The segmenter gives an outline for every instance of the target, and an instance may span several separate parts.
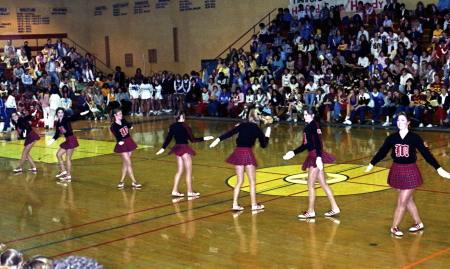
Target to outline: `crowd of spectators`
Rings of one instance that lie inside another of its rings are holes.
[[[218,59],[217,67],[209,72],[207,85],[213,85],[210,95],[217,95],[213,87],[218,89],[220,103],[232,103],[230,107],[236,106],[260,108],[261,112],[271,114],[276,121],[284,114],[288,121],[296,121],[304,106],[317,106],[323,121],[334,122],[389,125],[399,111],[405,111],[413,115],[414,125],[432,127],[435,122],[442,127],[449,121],[448,111],[450,102],[447,92],[450,58],[448,54],[450,39],[448,35],[450,19],[448,7],[425,6],[419,1],[415,10],[409,11],[405,9],[405,5],[393,0],[387,2],[382,10],[375,10],[371,4],[359,1],[356,12],[352,17],[345,11],[349,4],[337,6],[331,11],[325,3],[318,14],[312,5],[306,11],[301,3],[298,7],[296,16],[292,16],[289,9],[279,9],[276,19],[268,25],[260,24],[259,34],[252,37],[249,51],[232,49],[225,59]],[[366,121],[366,114],[371,114],[371,120]],[[382,116],[385,120],[382,124],[379,120]]]
[[[450,102],[447,92],[450,58],[448,54],[450,39],[448,35],[450,18],[447,7],[426,6],[419,1],[415,10],[406,10],[405,5],[394,0],[387,2],[382,10],[375,10],[370,3],[358,2],[355,15],[350,15],[345,11],[349,3],[329,9],[326,3],[318,13],[312,5],[305,9],[301,3],[294,17],[288,9],[279,8],[276,18],[267,25],[261,23],[259,32],[253,36],[247,51],[242,48],[232,49],[226,57],[217,59],[217,65],[200,73],[194,71],[183,75],[164,70],[146,77],[138,67],[135,74],[128,79],[118,66],[113,74],[94,73],[93,59],[89,53],[83,56],[60,39],[54,43],[49,39],[37,57],[32,57],[26,43],[16,51],[10,41],[5,47],[4,61],[14,69],[10,79],[0,76],[1,93],[5,95],[4,110],[0,115],[5,118],[4,130],[8,130],[7,119],[14,109],[28,113],[33,109],[42,111],[41,123],[51,129],[51,114],[54,109],[63,106],[69,115],[75,111],[91,110],[90,119],[105,119],[112,108],[120,107],[132,116],[151,116],[180,110],[200,116],[205,115],[224,117],[245,117],[250,108],[257,108],[264,114],[272,116],[274,120],[298,121],[304,106],[317,106],[323,122],[334,122],[390,125],[397,113],[404,110],[413,115],[414,125],[431,127],[434,123],[444,126],[450,119],[447,112]],[[14,99],[17,106],[11,107]]]

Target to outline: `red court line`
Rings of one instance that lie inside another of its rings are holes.
[[[60,232],[66,230],[77,228],[105,221],[117,218],[123,217],[140,213],[169,206],[173,206],[173,203],[169,204],[167,204],[141,210],[124,214],[98,220],[91,222],[78,225],[48,232],[34,235],[27,237],[21,238],[14,240],[2,243],[7,244],[24,240],[42,236],[45,235]],[[200,199],[228,192],[233,191],[233,189],[230,189],[223,191],[212,194],[207,195],[197,198]],[[261,184],[277,180],[281,179],[280,178],[276,178],[271,180],[263,182],[258,183],[256,184]],[[180,203],[189,202],[186,200],[184,201],[177,202]],[[244,186],[242,187],[247,187],[248,185]]]
[[[92,248],[101,246],[120,241],[139,236],[166,229],[169,228],[174,227],[191,222],[192,222],[224,214],[230,212],[230,210],[226,210],[228,211],[224,211],[206,216],[174,224],[173,224],[166,226],[147,231],[133,235],[113,240],[90,246],[75,250],[63,253],[53,256],[51,257],[53,258],[85,250]],[[264,201],[265,202],[267,202],[276,200],[286,197],[284,196],[280,196],[282,197],[278,197]],[[290,195],[293,195],[304,192],[307,192],[307,190],[299,192]],[[249,205],[245,207],[249,207],[251,205]]]
[[[449,248],[442,250],[431,255],[420,260],[410,264],[402,268],[402,269],[406,269],[411,268],[417,265],[433,258],[446,252],[450,250],[450,246]]]

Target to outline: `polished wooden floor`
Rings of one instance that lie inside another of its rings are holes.
[[[91,121],[79,121],[73,124],[80,142],[73,159],[73,182],[61,185],[54,177],[59,171],[55,156],[60,140],[47,148],[45,141],[50,139],[53,131],[38,130],[42,138],[30,152],[38,162],[38,173],[13,173],[21,153],[23,141],[17,140],[16,134],[0,134],[0,162],[1,240],[9,247],[22,251],[26,259],[38,254],[59,258],[70,255],[82,255],[94,258],[107,268],[411,268],[450,268],[450,181],[439,177],[436,171],[419,156],[418,161],[425,183],[413,194],[426,229],[417,233],[406,232],[413,222],[407,214],[400,227],[405,233],[403,238],[392,237],[389,231],[397,198],[396,191],[386,185],[386,176],[392,160],[387,158],[377,165],[371,173],[364,173],[366,166],[385,138],[396,129],[374,129],[369,126],[359,127],[323,126],[325,149],[337,157],[337,163],[326,166],[326,171],[342,213],[334,218],[325,218],[322,214],[330,209],[329,202],[318,187],[315,219],[307,221],[297,219],[297,215],[307,209],[307,193],[300,165],[306,156],[305,152],[288,161],[282,159],[283,154],[301,144],[303,124],[274,124],[269,147],[265,149],[255,146],[255,152],[259,164],[257,176],[258,201],[267,207],[263,212],[252,212],[249,207],[250,201],[247,187],[241,191],[240,205],[247,207],[239,214],[230,211],[235,172],[233,167],[224,161],[234,148],[234,139],[223,141],[215,149],[208,148],[211,141],[190,145],[198,153],[194,158],[194,189],[202,194],[198,199],[174,199],[170,195],[176,164],[174,155],[154,155],[162,144],[172,119],[171,116],[130,118],[134,125],[131,135],[140,146],[133,154],[132,160],[136,178],[144,186],[139,190],[133,189],[128,178],[124,190],[117,189],[122,163],[120,156],[113,153],[114,139],[109,130],[109,122]],[[427,142],[432,152],[443,166],[449,171],[449,129],[423,132],[417,131]],[[213,118],[191,118],[187,121],[196,136],[218,135],[235,125],[236,121]],[[179,191],[187,192],[183,181]],[[27,162],[24,170],[30,168]]]

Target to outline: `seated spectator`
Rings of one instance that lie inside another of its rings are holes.
[[[218,116],[218,100],[221,93],[221,91],[218,86],[213,86],[210,96],[208,104],[208,110],[210,115],[213,116]]]
[[[365,112],[371,110],[371,107],[368,106],[370,101],[370,95],[362,89],[358,89],[359,92],[356,97],[357,101],[354,105],[352,103],[352,108],[350,117],[348,121],[343,123],[350,124],[352,124],[355,119],[356,115],[359,114],[360,116],[358,123],[363,124],[365,123]]]
[[[283,103],[283,99],[282,95],[277,91],[279,90],[273,90],[270,98],[268,102],[269,102],[269,106],[271,111],[271,115],[272,115],[274,121],[279,121],[279,117],[282,111],[281,110],[281,106]]]
[[[429,90],[426,91],[426,96],[425,100],[424,109],[425,118],[424,120],[426,127],[433,127],[433,114],[435,113],[438,106],[433,102],[434,100],[435,102],[436,98],[433,93]]]
[[[64,111],[66,115],[71,116],[75,113],[73,113],[72,105],[72,101],[69,97],[67,92],[66,92],[62,94],[61,103],[63,109],[64,107]]]
[[[103,266],[99,264],[96,260],[90,258],[79,256],[69,256],[69,257],[54,261],[53,265],[53,269],[62,269],[73,268],[94,269],[103,269]]]
[[[423,112],[425,101],[425,95],[419,92],[417,88],[413,90],[413,93],[410,98],[410,103],[409,108],[407,112],[411,113],[413,115],[413,119],[418,122],[419,126],[419,127],[423,127],[422,119],[423,117]]]
[[[447,87],[442,86],[444,87],[441,87],[441,94],[437,97],[438,102],[438,106],[436,110],[436,114],[439,121],[439,125],[442,126],[444,125],[444,120],[450,107],[450,97],[448,93]],[[446,118],[445,123],[449,122]]]
[[[0,265],[5,266],[7,266],[12,269],[21,269],[24,261],[22,253],[14,249],[9,249],[7,250],[1,254],[0,261]]]
[[[226,87],[222,87],[222,91],[219,96],[218,99],[218,116],[221,117],[226,117],[227,115],[227,111],[228,103],[230,102],[230,98],[231,94],[227,91],[227,87],[225,86]]]
[[[206,107],[209,102],[210,96],[211,94],[206,87],[203,87],[202,90],[201,98],[197,106],[197,108],[195,114],[197,117],[204,115],[203,113],[203,109]]]
[[[24,73],[21,78],[23,86],[24,87],[26,91],[35,93],[34,92],[36,91],[33,85],[33,79],[29,72],[24,72]]]
[[[120,100],[117,99],[117,95],[116,90],[115,88],[111,88],[110,92],[107,96],[107,100],[106,105],[107,103],[108,108],[110,111],[115,109],[121,107],[121,105]],[[79,102],[81,95],[78,100],[78,104],[80,104],[80,100]]]
[[[323,88],[319,87],[317,91],[317,93],[315,103],[316,108],[317,106],[318,113],[318,117],[322,120],[325,115],[325,110],[327,106],[326,101],[326,97],[327,93],[325,92]]]
[[[33,256],[29,261],[25,262],[23,268],[26,269],[48,269],[53,268],[54,259],[38,255],[37,256]]]

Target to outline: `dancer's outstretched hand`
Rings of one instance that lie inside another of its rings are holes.
[[[367,172],[368,172],[372,170],[373,166],[373,165],[369,163],[369,164],[366,170],[364,171]]]
[[[450,178],[450,174],[441,167],[437,169],[438,174],[443,177],[446,178]]]
[[[48,141],[47,144],[49,147],[55,140],[56,139],[52,139]]]
[[[27,133],[27,131],[25,129],[23,132],[23,137],[26,137]]]
[[[158,155],[162,154],[162,153],[166,150],[162,148],[155,154]]]
[[[205,136],[204,139],[204,141],[206,141],[214,139],[214,137],[212,136]]]
[[[295,155],[296,154],[292,151],[290,151],[286,153],[283,157],[284,160],[288,160],[294,157]]]
[[[212,148],[216,146],[220,141],[220,138],[218,138],[215,140],[214,141],[210,146],[210,148]]]
[[[80,115],[83,116],[89,113],[90,112],[88,109],[87,111],[81,112]]]

